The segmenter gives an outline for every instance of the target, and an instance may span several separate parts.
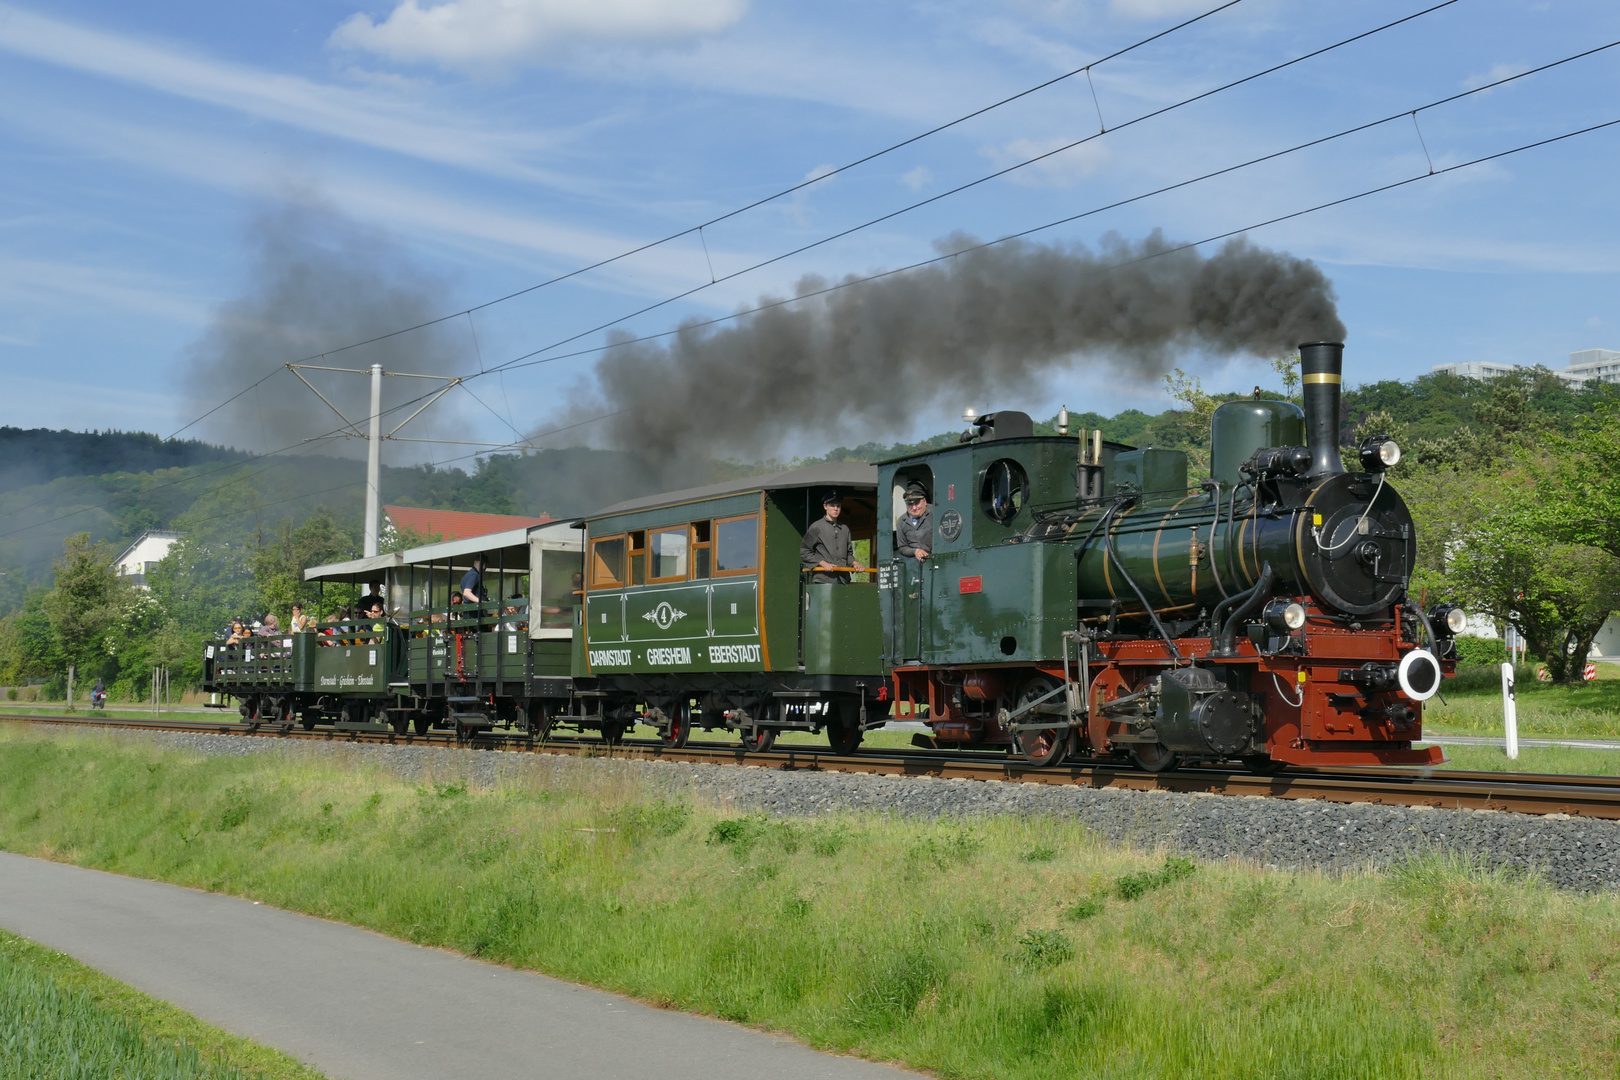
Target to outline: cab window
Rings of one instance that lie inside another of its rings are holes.
[[[591,549],[591,586],[595,588],[620,586],[624,583],[625,549],[625,536],[619,536],[592,541]]]
[[[752,570],[758,566],[758,514],[714,522],[714,570],[716,574],[738,573]]]

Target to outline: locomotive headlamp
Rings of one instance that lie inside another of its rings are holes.
[[[1429,613],[1430,623],[1438,635],[1447,636],[1454,636],[1462,632],[1467,627],[1467,613],[1460,605],[1453,603],[1441,603],[1431,609]]]
[[[1401,457],[1401,449],[1395,441],[1383,435],[1373,435],[1364,440],[1359,447],[1359,457],[1364,470],[1371,472],[1380,472],[1397,464]]]
[[[1305,607],[1297,602],[1278,599],[1273,601],[1264,609],[1263,616],[1265,623],[1274,634],[1283,635],[1304,626],[1306,619]]]
[[[975,424],[979,415],[978,410],[970,405],[964,408],[962,415],[962,423],[970,425]]]

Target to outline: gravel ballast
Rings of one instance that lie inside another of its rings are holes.
[[[705,799],[732,810],[794,817],[856,812],[929,817],[1004,814],[1070,817],[1106,841],[1178,852],[1206,861],[1241,860],[1272,868],[1312,868],[1339,872],[1381,868],[1427,852],[1458,852],[1474,856],[1491,866],[1535,871],[1559,889],[1606,892],[1620,886],[1620,822],[1566,816],[1161,792],[778,769],[760,767],[452,749],[441,747],[274,739],[189,733],[108,731],[106,737],[140,739],[211,756],[258,754],[335,756],[354,766],[380,768],[411,782],[465,780],[477,787],[518,779],[542,782],[621,777],[646,785],[661,796]]]

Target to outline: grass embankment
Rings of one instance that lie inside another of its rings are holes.
[[[1518,759],[1508,759],[1502,747],[1482,746],[1463,746],[1448,744],[1443,747],[1449,761],[1441,768],[1465,771],[1479,771],[1588,776],[1620,776],[1620,752],[1607,750],[1587,750],[1553,747],[1520,747]]]
[[[280,1052],[224,1032],[46,947],[0,931],[0,1077],[28,1080],[84,1080],[121,1077],[160,1080],[320,1080],[320,1075]]]
[[[811,1044],[967,1077],[1343,1077],[1612,1075],[1619,1064],[1620,904],[1481,874],[1435,857],[1391,876],[1329,876],[1189,864],[1103,845],[1072,824],[1046,818],[927,822],[852,816],[780,822],[648,798],[633,774],[565,761],[534,763],[530,780],[483,792],[452,781],[421,787],[310,754],[203,759],[104,734],[0,733],[0,847],[95,867],[224,891],[636,995],[649,1001],[789,1032]]]
[[[1598,663],[1598,679],[1571,687],[1536,681],[1534,665],[1521,665],[1516,672],[1515,697],[1520,736],[1575,738],[1620,738],[1620,664]],[[1441,689],[1445,702],[1436,697],[1424,705],[1424,730],[1434,734],[1459,734],[1502,735],[1503,721],[1500,668],[1460,668],[1456,677],[1445,681]]]

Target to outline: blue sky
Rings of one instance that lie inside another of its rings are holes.
[[[49,5],[0,2],[0,361],[11,392],[0,398],[0,424],[173,431],[221,395],[191,367],[223,305],[253,289],[254,222],[305,205],[362,233],[446,315],[688,227],[1087,63],[1213,6],[1217,0],[941,0],[773,4],[757,0],[286,0],[277,4],[57,0]],[[1439,362],[1482,359],[1561,366],[1571,349],[1620,346],[1620,218],[1612,211],[1620,128],[1612,128],[1251,232],[1252,242],[1316,260],[1334,280],[1349,335],[1349,380],[1414,376]],[[992,239],[1395,113],[1620,38],[1620,5],[1595,0],[1537,3],[1463,0],[1394,29],[1128,129],[621,324],[647,334],[789,292],[806,273],[833,278],[911,263],[955,231]],[[457,373],[531,352],[751,264],[1084,136],[1126,120],[1424,8],[1425,3],[1248,0],[1093,71],[1058,85],[691,236],[482,312],[438,333],[431,361]],[[1038,234],[1039,240],[1094,245],[1107,233],[1198,240],[1414,175],[1620,117],[1620,47],[1343,140]],[[1083,356],[1047,385],[1013,387],[991,406],[1160,409],[1169,402],[1156,382],[1090,371]],[[590,373],[588,355],[481,380],[483,399],[522,430],[543,426]],[[1260,362],[1187,355],[1184,365],[1215,390],[1265,381]],[[453,394],[435,425],[444,438],[489,438],[491,411]],[[910,429],[869,432],[883,441],[951,427],[955,409],[928,407]],[[193,429],[257,449],[279,434],[226,425]],[[243,360],[241,385],[298,355]]]

